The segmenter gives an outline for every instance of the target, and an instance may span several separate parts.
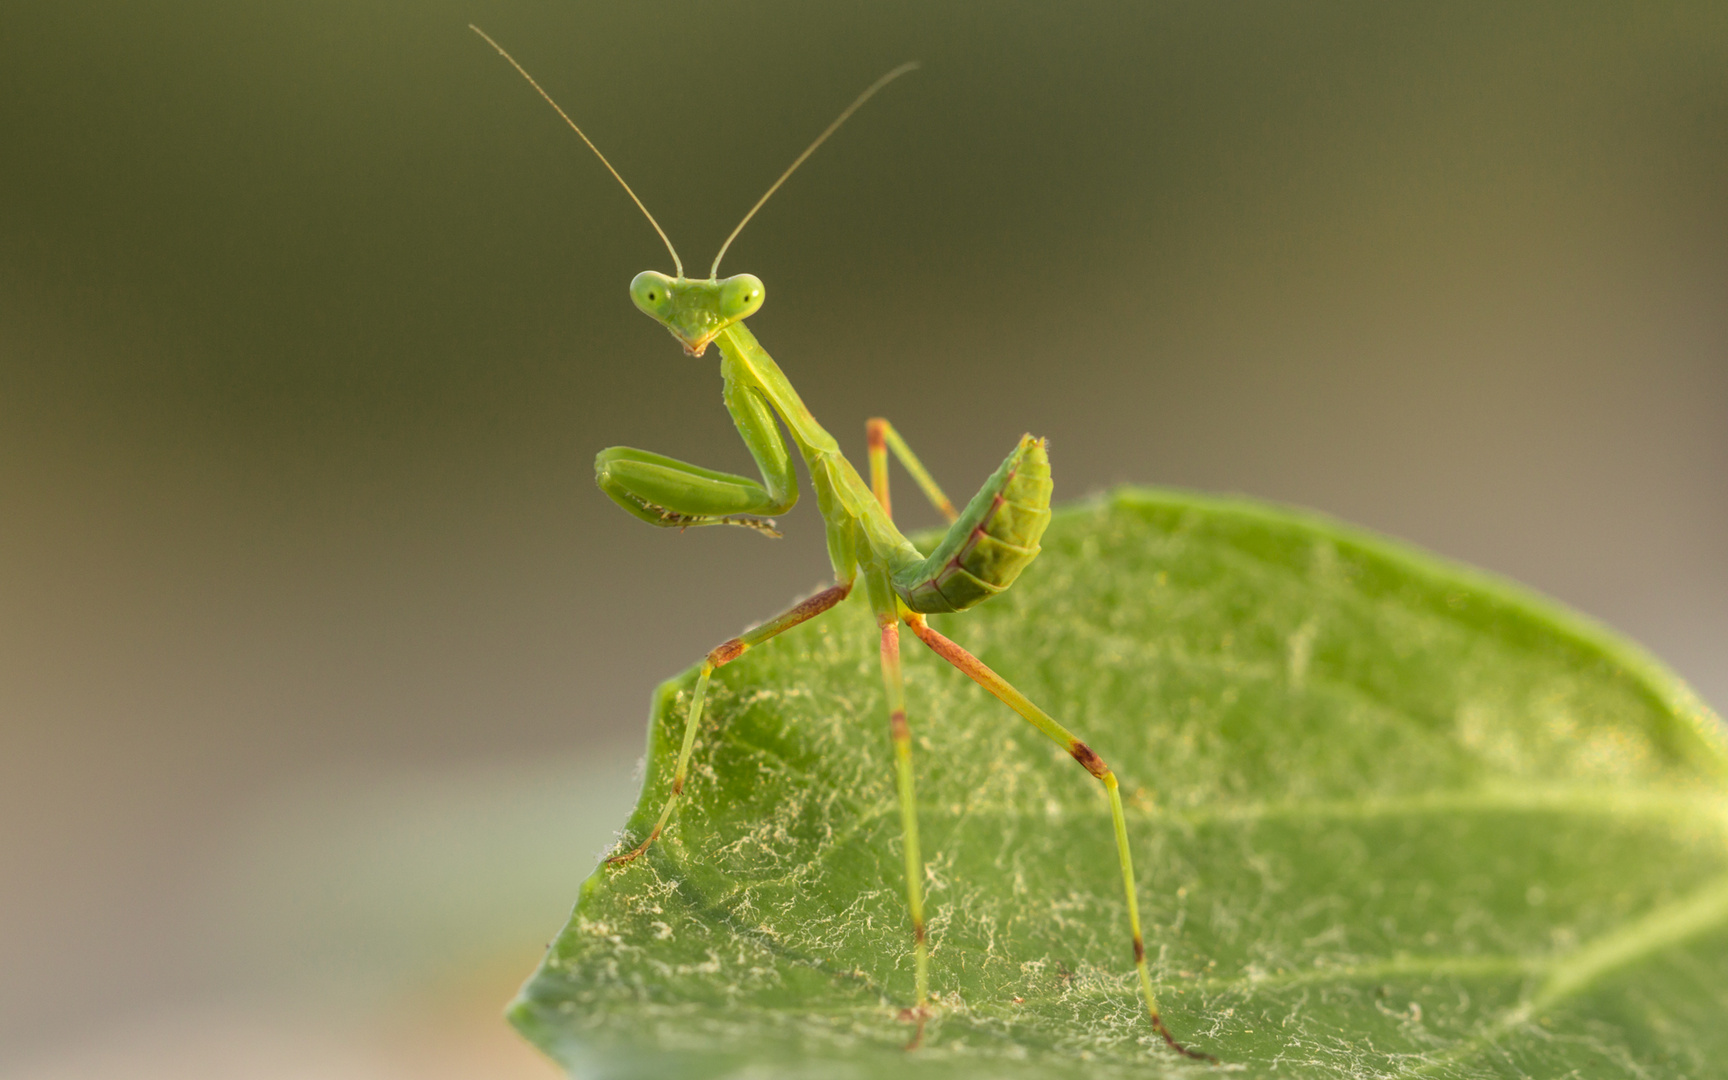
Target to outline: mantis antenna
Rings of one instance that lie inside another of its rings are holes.
[[[730,245],[755,214],[801,164],[857,110],[874,95],[895,79],[919,67],[919,61],[910,61],[884,74],[859,95],[788,167],[748,212],[722,245],[711,268],[710,279],[715,279],[720,262]]]
[[[525,78],[528,82],[540,95],[565,121],[582,140],[599,158],[607,169],[621,185],[632,200],[644,214],[667,247],[674,261],[676,276],[682,278],[683,274],[681,262],[671,242],[662,228],[627,183],[596,146],[555,101],[521,65],[501,46],[477,26],[469,23],[469,28],[489,44]],[[865,93],[866,98],[890,78],[900,73],[897,69]],[[865,100],[861,98],[846,112],[849,113]],[[823,139],[829,134],[824,132]],[[840,119],[846,118],[844,113]],[[838,127],[838,120],[834,126]]]

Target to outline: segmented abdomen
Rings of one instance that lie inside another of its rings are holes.
[[[931,556],[894,574],[894,587],[908,607],[923,614],[965,610],[1008,588],[1039,552],[1039,542],[1051,516],[1049,508],[1052,484],[1045,440],[1027,435],[971,500]]]

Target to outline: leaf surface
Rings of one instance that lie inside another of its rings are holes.
[[[1241,1074],[1271,1077],[1698,1077],[1723,1075],[1728,1034],[1728,762],[1720,722],[1681,683],[1635,648],[1519,588],[1312,515],[1181,493],[1127,490],[1057,513],[1040,556],[1014,590],[969,613],[931,620],[1081,735],[1122,778],[1155,986],[1172,1030]],[[868,605],[859,596],[717,673],[683,808],[648,857],[589,878],[572,918],[509,1014],[523,1032],[579,1078],[1195,1077],[1217,1068],[1174,1057],[1151,1032],[1138,996],[1107,806],[1096,781],[1013,713],[904,634],[938,1013],[917,1052],[905,1053],[913,975],[891,751]],[[644,836],[666,795],[693,670],[666,684],[655,699],[645,790],[628,832]]]

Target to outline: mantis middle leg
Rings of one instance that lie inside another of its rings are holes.
[[[766,401],[748,378],[724,364],[725,386],[723,400],[761,475],[761,481],[697,466],[659,454],[627,447],[610,447],[596,457],[596,480],[601,489],[627,512],[654,525],[680,528],[710,525],[738,525],[779,537],[769,516],[785,513],[798,501],[797,483],[789,452]]]
[[[928,987],[928,954],[922,892],[924,871],[919,842],[914,781],[911,756],[911,733],[907,718],[899,646],[899,628],[893,593],[885,579],[867,578],[880,632],[880,655],[896,769],[897,793],[901,814],[908,907],[913,931],[915,974],[915,998],[913,1007],[904,1015],[917,1021],[917,1029],[907,1048],[915,1048],[921,1040],[927,1015]]]
[[[703,662],[689,705],[681,747],[674,769],[670,793],[654,826],[640,844],[632,850],[605,859],[609,865],[625,864],[644,854],[664,830],[683,792],[696,735],[700,725],[707,687],[714,671],[736,659],[749,649],[830,609],[850,594],[852,583],[837,584],[802,601],[781,614],[737,637],[728,640],[709,652]]]
[[[1152,1025],[1168,1045],[1188,1057],[1217,1062],[1215,1057],[1187,1048],[1175,1040],[1161,1018],[1145,958],[1145,949],[1137,907],[1136,889],[1119,786],[1114,773],[1092,749],[976,657],[929,626],[921,614],[904,610],[900,617],[927,646],[1010,707],[1067,752],[1104,786],[1109,801],[1122,873],[1136,966]]]

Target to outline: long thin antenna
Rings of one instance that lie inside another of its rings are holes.
[[[798,167],[858,109],[875,94],[895,79],[919,67],[919,62],[913,61],[901,65],[882,76],[864,91],[798,156],[748,212],[722,245],[711,268],[710,279],[716,277],[719,264],[730,245],[755,214]]]
[[[469,28],[489,44],[520,73],[540,95],[565,121],[599,158],[647,218],[667,247],[674,261],[677,278],[683,278],[681,261],[667,235],[627,183],[596,146],[543,88],[507,51],[477,26],[469,23]]]

